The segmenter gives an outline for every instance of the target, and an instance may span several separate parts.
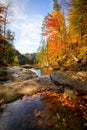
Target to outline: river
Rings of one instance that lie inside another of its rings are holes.
[[[19,99],[13,102],[8,104],[4,104],[2,107],[4,108],[4,110],[1,114],[0,112],[0,130],[85,130],[87,129],[87,125],[86,120],[84,120],[81,114],[81,112],[80,111],[77,115],[75,114],[79,112],[77,111],[79,110],[73,111],[66,107],[62,106],[62,102],[61,104],[58,100],[58,93],[51,92],[49,91],[45,91],[47,92],[38,93],[34,95],[30,96],[28,96],[24,99]],[[51,73],[51,70],[47,69],[43,68],[45,69],[32,69],[30,70],[34,72],[40,77],[44,75],[47,75]],[[55,94],[57,96],[51,96]]]

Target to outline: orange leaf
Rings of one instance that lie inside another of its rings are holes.
[[[48,120],[50,121],[47,121],[46,125],[49,127],[52,127],[53,125],[52,121]]]
[[[41,116],[41,112],[39,111],[34,113],[36,114],[34,116],[37,118]]]
[[[43,121],[42,120],[38,120],[38,125],[42,125]]]
[[[38,97],[38,94],[34,94],[33,93],[32,98],[34,98]]]

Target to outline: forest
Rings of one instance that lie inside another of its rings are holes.
[[[15,48],[13,42],[14,44],[15,36],[15,32],[13,32],[9,29],[7,25],[11,23],[10,22],[9,17],[12,17],[12,12],[11,7],[12,9],[12,4],[10,1],[9,3],[4,5],[0,4],[0,64],[24,64],[29,63],[29,64],[33,63],[37,63],[40,66],[50,66],[54,68],[60,66],[67,66],[79,64],[82,66],[86,66],[87,64],[87,22],[86,24],[87,18],[87,1],[85,0],[81,0],[75,1],[77,0],[71,0],[65,1],[63,0],[58,2],[57,0],[53,0],[53,8],[52,12],[47,14],[43,20],[41,30],[41,39],[39,47],[36,53],[36,57],[33,62],[32,58],[31,60],[31,57],[27,57],[25,53],[25,55],[20,54]]]
[[[46,65],[54,67],[61,66],[67,66],[79,64],[82,66],[86,66],[87,64],[87,22],[86,24],[87,18],[87,1],[85,0],[67,0],[69,1],[62,0],[59,4],[57,0],[52,0],[54,1],[53,5],[53,9],[52,12],[47,14],[44,19],[42,25],[41,36],[42,34],[41,41],[41,42],[37,52],[37,60],[39,65]]]

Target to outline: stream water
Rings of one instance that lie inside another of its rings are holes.
[[[52,70],[48,67],[44,67],[40,69],[36,69],[32,68],[30,69],[31,71],[36,73],[38,77],[41,77],[42,76],[51,74]]]
[[[52,93],[53,96],[49,96],[49,92],[50,94],[49,90],[48,92],[44,92],[36,94],[36,97],[35,95],[31,96],[28,96],[25,100],[19,99],[13,102],[8,104],[4,104],[2,107],[4,108],[4,110],[1,114],[0,112],[0,130],[86,130],[87,128],[87,123],[85,119],[84,120],[80,111],[78,112],[81,114],[75,114],[79,111],[77,110],[73,111],[68,108],[63,106],[61,102],[58,101],[58,96],[55,97]],[[40,70],[36,70],[34,69],[31,71],[39,73],[38,74],[38,76],[42,76],[42,74]],[[49,71],[45,71],[47,75],[48,72]]]

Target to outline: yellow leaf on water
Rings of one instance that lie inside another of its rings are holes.
[[[41,112],[40,111],[36,111],[34,115],[36,118],[40,117],[41,116]]]
[[[38,125],[42,125],[43,121],[41,119],[39,120],[38,121]]]

